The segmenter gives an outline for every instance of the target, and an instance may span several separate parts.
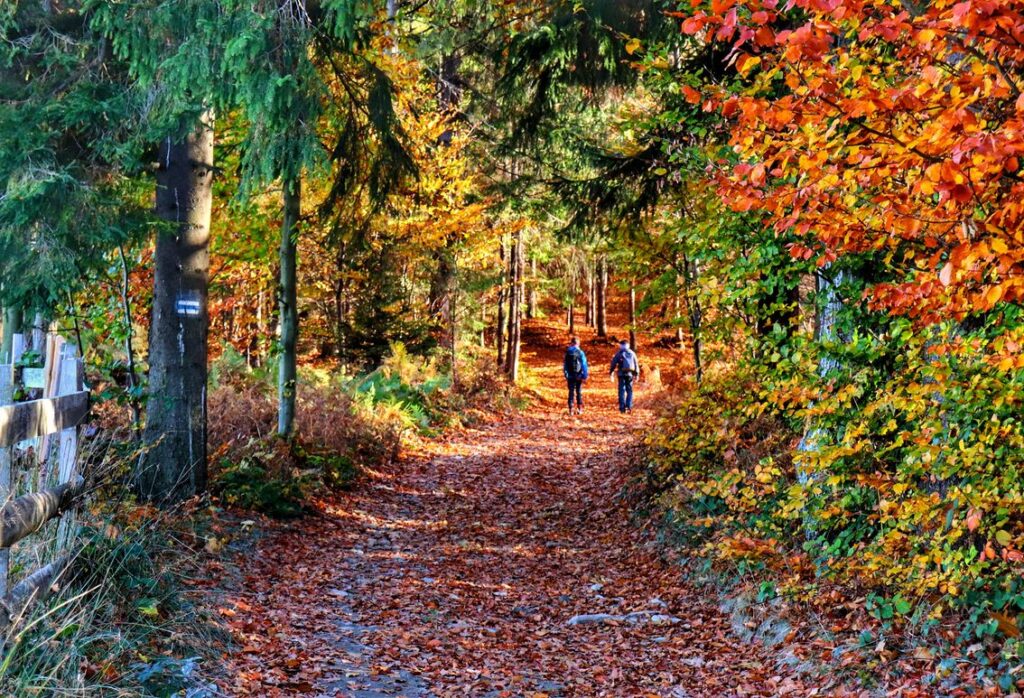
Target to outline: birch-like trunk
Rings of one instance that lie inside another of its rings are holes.
[[[843,307],[839,289],[846,278],[846,273],[841,271],[831,280],[819,272],[816,277],[817,296],[820,300],[815,324],[814,337],[816,343],[832,342],[839,338],[836,326],[837,318]],[[798,446],[798,451],[811,452],[817,450],[822,434],[821,428],[811,425],[807,429]],[[819,377],[824,380],[840,367],[839,361],[832,356],[825,354],[819,359],[818,372]],[[810,475],[796,458],[796,469],[798,481],[803,485],[810,480]]]
[[[278,378],[278,435],[288,437],[294,432],[297,386],[297,345],[299,326],[297,303],[297,230],[300,214],[301,192],[301,179],[297,176],[283,181],[283,213],[279,257],[280,268],[279,311],[280,324],[279,337],[280,352]]]
[[[499,368],[504,368],[505,332],[505,302],[507,289],[505,276],[506,272],[505,262],[507,254],[505,236],[503,233],[500,241],[499,254],[501,262],[502,274],[499,284],[497,303],[496,340],[496,362]]]
[[[534,256],[530,261],[530,276],[529,285],[527,293],[527,318],[532,320],[536,317],[538,308],[537,303],[537,285],[538,281],[537,270],[537,261]]]
[[[607,338],[607,332],[606,305],[607,297],[608,273],[607,260],[602,254],[598,262],[597,283],[596,316],[596,322],[597,336],[600,338]]]
[[[630,347],[635,351],[637,350],[636,327],[637,318],[636,311],[636,297],[635,288],[631,281],[629,292],[629,337]]]

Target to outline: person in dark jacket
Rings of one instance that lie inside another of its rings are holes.
[[[563,371],[568,385],[568,408],[570,414],[582,414],[583,409],[582,386],[589,376],[589,369],[585,353],[580,347],[580,338],[573,336],[565,353],[563,364]]]
[[[611,363],[610,375],[617,374],[618,382],[618,389],[619,411],[623,413],[631,413],[633,402],[633,384],[640,374],[640,369],[637,355],[630,348],[628,341],[624,340],[620,342],[620,347],[614,356]]]

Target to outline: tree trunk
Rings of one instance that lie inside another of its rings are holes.
[[[848,337],[839,336],[836,323],[843,306],[842,299],[839,294],[839,288],[846,278],[846,273],[840,270],[833,280],[819,272],[816,276],[816,300],[818,304],[814,332],[814,342],[819,344],[838,340],[849,341]],[[797,447],[798,451],[812,453],[820,449],[824,434],[822,429],[812,424],[804,434]],[[828,376],[840,367],[838,359],[825,353],[819,360],[818,375],[824,381],[828,380]],[[805,537],[809,540],[815,537],[818,517],[816,512],[805,509],[803,519]],[[794,460],[798,483],[807,484],[812,479],[812,475],[799,457]]]
[[[521,310],[519,291],[521,279],[521,270],[520,258],[522,250],[522,241],[521,232],[517,232],[513,238],[510,248],[508,271],[508,292],[507,345],[505,360],[505,374],[513,382],[518,372],[518,339],[517,335],[519,318]]]
[[[206,407],[209,253],[208,249],[212,199],[213,159],[213,116],[207,112],[193,132],[177,143],[169,136],[161,146],[157,171],[156,213],[171,224],[172,231],[161,231],[156,240],[154,289],[149,352],[149,391],[145,440],[149,448],[140,461],[135,480],[142,498],[163,504],[175,503],[206,490]]]
[[[696,384],[701,385],[703,377],[702,353],[702,309],[698,300],[696,290],[699,279],[699,269],[696,261],[691,262],[684,257],[683,261],[686,272],[683,279],[687,308],[687,314],[691,336],[691,348],[694,361]]]
[[[23,314],[21,308],[13,306],[8,306],[3,308],[3,327],[2,346],[0,346],[0,362],[8,364],[12,362],[12,357],[13,339],[14,335],[22,332],[22,326]]]
[[[503,368],[504,364],[504,359],[505,339],[504,335],[505,327],[505,314],[506,282],[505,278],[506,268],[505,264],[506,256],[506,243],[504,233],[500,241],[499,255],[501,260],[502,274],[499,284],[499,288],[497,304],[496,348],[497,354],[496,362],[499,368]]]
[[[585,324],[588,326],[593,326],[595,322],[594,313],[594,277],[588,264],[586,272],[586,293]]]
[[[599,260],[599,264],[597,277],[596,321],[597,337],[602,338],[607,338],[606,299],[607,295],[608,275],[607,262],[606,258],[602,255]]]
[[[123,245],[119,245],[118,250],[122,268],[121,302],[125,325],[124,341],[126,356],[128,388],[128,401],[132,416],[132,430],[133,438],[137,440],[141,432],[142,407],[138,395],[139,378],[135,358],[134,345],[134,330],[130,292],[130,271]]]
[[[537,261],[534,256],[530,261],[530,280],[527,295],[527,318],[533,320],[537,315]]]
[[[685,335],[683,327],[681,323],[681,306],[679,297],[677,294],[673,300],[674,316],[673,320],[676,325],[676,335],[677,347],[679,351],[685,351]]]
[[[430,306],[435,320],[445,333],[450,356],[453,386],[457,385],[457,334],[455,305],[456,237],[447,237],[442,248],[435,253],[437,265],[430,289]],[[442,56],[437,85],[439,110],[448,118],[450,123],[457,118],[462,95],[462,89],[458,75],[461,64],[461,57],[455,53],[448,53]],[[438,144],[442,146],[450,146],[454,135],[454,128],[447,128],[438,138]]]
[[[629,291],[629,340],[631,348],[635,351],[637,350],[636,329],[636,299],[635,288],[631,283]]]
[[[451,260],[451,272],[449,276],[448,302],[449,316],[449,350],[451,367],[452,389],[458,392],[459,386],[458,357],[457,349],[458,333],[457,314],[458,308],[457,304],[458,294],[457,260],[454,256]]]
[[[506,360],[507,364],[507,375],[513,384],[517,382],[519,373],[521,346],[522,309],[524,293],[523,271],[525,267],[523,257],[524,250],[522,232],[517,232],[514,240],[512,257],[513,261],[510,268],[513,280],[510,289],[513,302],[510,307],[509,344]]]
[[[283,213],[279,257],[280,267],[279,312],[280,324],[279,339],[280,347],[278,385],[279,406],[278,413],[278,435],[289,438],[294,430],[297,384],[297,343],[299,327],[297,304],[297,227],[300,215],[301,193],[301,179],[296,176],[283,181]]]
[[[337,278],[335,282],[335,317],[334,321],[337,347],[337,355],[343,368],[347,365],[349,359],[348,352],[348,317],[349,281],[347,271],[347,246],[346,242],[341,242],[335,260]]]

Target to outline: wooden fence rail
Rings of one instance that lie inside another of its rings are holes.
[[[0,363],[0,635],[9,633],[34,602],[44,597],[59,579],[73,557],[74,510],[85,486],[77,465],[78,427],[89,412],[89,394],[84,389],[84,370],[76,348],[56,335],[35,334],[33,348],[44,360],[43,370],[21,366],[25,350],[25,336],[15,335],[10,363]],[[61,519],[57,529],[56,542],[48,563],[19,580],[10,588],[10,548],[57,517]],[[35,455],[25,472],[13,473],[17,453]],[[42,394],[36,399],[14,402],[16,393],[29,390]],[[18,482],[23,482],[22,494],[18,496]]]

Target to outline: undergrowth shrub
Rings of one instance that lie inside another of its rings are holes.
[[[751,376],[731,371],[711,375],[699,389],[686,393],[662,415],[646,440],[646,486],[679,542],[702,547],[713,559],[743,561],[747,564],[764,565],[772,559],[763,553],[780,549],[780,541],[788,541],[796,526],[792,518],[783,514],[785,500],[796,478],[791,451],[795,435],[779,416],[750,410],[758,387]]]
[[[179,512],[165,513],[137,505],[124,496],[124,478],[138,454],[122,434],[100,435],[84,441],[81,463],[91,491],[78,517],[78,532],[70,562],[52,586],[53,593],[32,606],[9,637],[0,670],[0,696],[123,696],[165,698],[184,695],[200,698],[214,695],[212,686],[203,685],[198,668],[211,658],[208,650],[225,639],[185,592],[187,580],[196,576],[196,558],[192,550],[204,518],[192,511],[191,522]],[[47,557],[30,561],[23,556],[13,581],[32,571],[27,568],[52,559],[58,524],[54,520],[25,540],[36,552],[49,549]]]
[[[422,358],[409,353],[402,344],[395,344],[381,366],[369,374],[352,378],[323,369],[305,367],[300,371],[296,421],[297,438],[287,443],[276,438],[277,403],[271,374],[264,369],[250,370],[240,356],[227,350],[215,365],[213,386],[209,398],[212,489],[225,503],[278,516],[296,516],[318,491],[348,486],[361,468],[375,468],[397,457],[403,441],[432,435],[438,429],[471,420],[508,407],[514,399],[494,369],[489,356],[471,349],[460,357],[458,389],[454,387],[443,351]]]
[[[704,385],[678,397],[677,405],[663,416],[647,438],[643,472],[651,496],[678,539],[726,570],[762,573],[779,592],[811,599],[821,583],[841,587],[860,612],[874,619],[884,631],[900,628],[942,643],[958,641],[988,656],[985,663],[1019,679],[1024,647],[1024,448],[1024,378],[987,356],[980,341],[948,333],[945,345],[929,337],[912,336],[895,320],[885,332],[854,334],[845,344],[825,347],[836,358],[827,382],[817,382],[816,361],[801,372],[765,374],[735,368],[707,378]]]

